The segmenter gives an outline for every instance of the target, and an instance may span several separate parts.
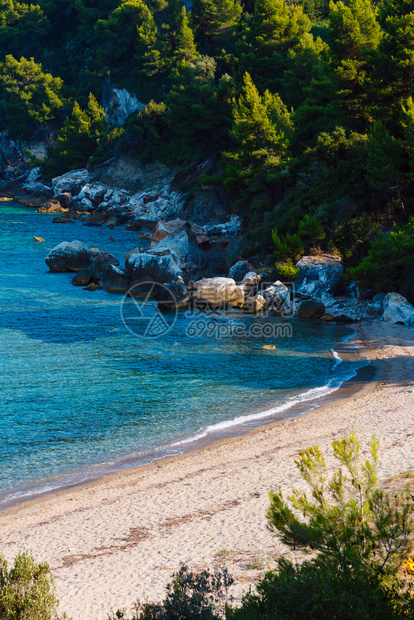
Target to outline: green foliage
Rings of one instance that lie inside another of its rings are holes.
[[[277,268],[279,275],[282,280],[286,282],[290,282],[295,281],[299,274],[299,268],[294,265],[291,259],[288,259],[285,263],[277,262],[275,264]]]
[[[362,460],[359,441],[354,433],[342,440],[333,442],[333,455],[339,466],[331,476],[323,455],[317,446],[302,451],[295,460],[297,468],[310,490],[310,495],[301,489],[293,489],[289,497],[290,503],[285,500],[281,491],[270,493],[270,506],[267,513],[269,529],[280,535],[282,542],[293,548],[317,551],[317,559],[321,564],[330,565],[345,573],[360,569],[367,570],[375,574],[395,574],[408,550],[408,540],[413,528],[414,503],[408,491],[394,496],[381,489],[377,483],[378,442],[374,437],[371,441],[369,458]]]
[[[387,189],[397,185],[404,177],[403,166],[403,160],[404,154],[401,142],[390,134],[382,122],[378,121],[373,124],[372,129],[368,137],[368,157],[366,165],[367,179],[370,186],[376,189]]]
[[[362,285],[379,291],[390,292],[397,290],[414,302],[414,217],[410,219],[406,225],[399,227],[395,225],[393,230],[388,234],[378,230],[375,240],[371,242],[371,247],[366,257],[355,267],[349,269],[348,274],[351,279],[356,280]]]
[[[216,81],[216,62],[210,56],[198,56],[192,63],[183,62],[176,70],[174,74],[174,83],[165,101],[167,107],[165,116],[166,128],[166,140],[164,146],[164,158],[171,164],[179,162],[188,162],[192,160],[201,160],[213,155],[225,140],[231,125],[231,100],[233,93],[233,82],[229,76],[225,75]]]
[[[22,137],[30,137],[34,130],[42,124],[50,122],[60,114],[63,106],[63,101],[60,97],[59,92],[63,83],[61,79],[43,72],[41,65],[34,62],[33,58],[29,60],[22,58],[18,61],[11,55],[7,55],[5,61],[0,64],[0,103],[3,113],[0,123],[1,127],[8,130],[11,135]]]
[[[57,619],[57,612],[58,601],[56,597],[52,578],[48,564],[44,563],[37,564],[30,553],[22,552],[16,555],[13,566],[10,570],[6,561],[0,554],[0,620],[52,620]]]
[[[198,573],[191,572],[184,563],[173,576],[173,580],[167,587],[167,594],[165,600],[158,604],[137,604],[132,620],[220,620],[227,605],[227,592],[233,581],[226,568],[222,570],[216,569],[214,573],[204,570]],[[125,612],[119,611],[108,620],[116,620],[116,618],[126,618]]]
[[[151,100],[148,105],[144,109],[139,112],[137,116],[129,120],[127,124],[127,137],[128,145],[133,147],[135,151],[141,154],[141,159],[146,163],[152,161],[157,158],[162,151],[163,142],[162,136],[166,130],[166,124],[165,119],[166,107],[164,103],[158,104]]]
[[[373,230],[374,222],[373,217],[365,213],[343,221],[336,227],[331,237],[333,243],[349,266],[355,266],[362,259],[369,247],[369,237]]]
[[[194,61],[198,54],[194,40],[194,35],[189,25],[187,13],[185,6],[183,6],[181,12],[181,17],[178,31],[176,48],[174,52],[174,58],[179,61],[185,61],[189,62]]]
[[[203,35],[207,37],[222,37],[231,29],[235,27],[241,18],[242,8],[239,0],[195,0],[193,10],[193,17],[197,30],[198,36]]]
[[[63,128],[58,132],[57,145],[52,147],[48,151],[48,158],[43,165],[45,172],[51,176],[73,169],[85,167],[88,161],[94,164],[101,163],[112,155],[117,141],[123,133],[120,129],[110,130],[107,124],[103,108],[98,104],[94,96],[90,93],[87,107],[83,110],[76,101],[74,104],[71,115],[66,118]]]
[[[317,218],[313,216],[305,215],[299,223],[298,228],[298,235],[305,243],[309,248],[313,246],[317,243],[326,238],[326,234],[320,222]]]
[[[228,620],[305,620],[382,620],[386,618],[390,620],[400,620],[411,617],[414,612],[414,600],[412,596],[397,579],[384,579],[381,575],[373,574],[371,570],[362,567],[352,572],[338,570],[336,566],[323,564],[313,561],[308,561],[296,566],[282,558],[279,562],[277,571],[267,573],[257,587],[257,593],[251,592],[244,596],[240,608],[229,611]]]
[[[287,260],[293,258],[297,260],[304,254],[304,246],[298,234],[292,235],[288,233],[283,237],[279,236],[277,229],[272,230],[272,239],[275,245],[275,255],[280,259]]]
[[[231,135],[235,147],[233,151],[223,152],[223,160],[225,167],[225,186],[231,191],[239,193],[243,197],[259,193],[265,189],[267,185],[274,182],[283,166],[287,164],[288,158],[289,137],[292,133],[292,121],[289,113],[278,94],[272,94],[267,89],[261,97],[248,72],[244,77],[244,85],[242,93],[237,101],[233,100],[233,123]]]

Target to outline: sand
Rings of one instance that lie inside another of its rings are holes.
[[[334,439],[341,438],[354,429],[366,449],[373,432],[381,440],[380,475],[382,479],[414,467],[414,358],[413,354],[414,332],[406,327],[379,323],[357,325],[355,341],[363,355],[373,361],[377,369],[376,378],[354,394],[343,389],[338,400],[327,403],[304,416],[261,427],[244,436],[216,442],[205,448],[139,468],[108,476],[98,481],[48,495],[10,508],[0,513],[0,548],[9,560],[20,550],[32,550],[36,559],[49,562],[55,576],[61,611],[65,611],[75,620],[105,620],[109,611],[121,608],[129,609],[136,599],[156,601],[162,598],[171,575],[184,561],[192,568],[212,567],[218,562],[225,562],[237,581],[231,592],[236,598],[259,578],[262,571],[281,555],[295,556],[267,530],[265,516],[270,488],[289,489],[302,483],[292,459],[299,450],[316,443],[326,451]]]

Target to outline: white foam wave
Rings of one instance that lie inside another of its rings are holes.
[[[352,370],[343,376],[337,376],[329,380],[325,385],[310,389],[303,393],[290,398],[285,402],[281,404],[259,412],[243,415],[202,428],[194,435],[171,444],[167,447],[176,447],[192,443],[204,438],[211,434],[216,433],[237,426],[241,426],[277,415],[288,410],[301,402],[311,402],[317,399],[322,398],[336,391],[342,384],[342,383],[351,379],[355,376],[359,368],[369,363],[369,361],[353,366]],[[334,361],[339,360],[336,367],[344,361],[338,355]],[[310,410],[308,408],[302,415]]]
[[[343,361],[339,355],[338,352],[333,349],[331,350],[332,356],[334,361],[332,366],[331,371],[332,372],[336,369],[338,365],[342,363]]]

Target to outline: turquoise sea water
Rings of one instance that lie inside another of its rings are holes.
[[[175,324],[163,338],[151,339],[136,335],[126,328],[121,318],[122,297],[102,291],[88,292],[71,284],[72,274],[50,274],[44,260],[49,250],[62,240],[78,239],[115,254],[122,263],[126,252],[137,245],[136,233],[117,228],[113,231],[76,224],[52,224],[52,216],[38,213],[17,203],[0,201],[0,502],[78,481],[107,471],[148,461],[162,454],[182,451],[194,437],[203,439],[237,431],[252,424],[287,415],[292,406],[330,391],[355,372],[356,363],[346,362],[340,364],[332,349],[352,333],[348,328],[291,321],[293,336],[273,338],[207,332],[192,338],[188,334],[195,315],[180,312]],[[256,318],[234,313],[215,319],[249,329]],[[270,343],[276,344],[276,350],[264,351],[260,346]],[[45,238],[45,243],[35,243],[32,234]],[[265,321],[274,324],[281,319],[270,318]]]

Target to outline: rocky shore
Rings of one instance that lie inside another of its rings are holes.
[[[377,320],[414,326],[414,307],[402,296],[396,293],[383,294],[359,288],[356,282],[345,284],[341,259],[334,255],[304,256],[295,266],[300,270],[297,279],[287,285],[274,277],[272,270],[261,270],[245,260],[239,260],[228,270],[227,266],[231,252],[225,251],[230,247],[237,257],[237,245],[242,229],[242,220],[234,215],[223,221],[224,212],[219,209],[215,218],[207,211],[205,222],[200,221],[200,214],[193,210],[196,221],[185,217],[186,193],[172,188],[171,179],[165,172],[152,179],[149,185],[137,192],[113,187],[103,181],[109,174],[93,175],[86,169],[74,170],[54,179],[48,185],[42,181],[39,169],[26,169],[17,145],[9,146],[9,177],[3,164],[3,192],[42,212],[56,214],[53,221],[58,224],[69,224],[79,221],[88,226],[104,226],[111,230],[118,226],[137,232],[138,245],[127,253],[123,264],[103,248],[90,248],[78,241],[62,242],[49,253],[45,261],[52,272],[75,272],[72,284],[92,290],[103,289],[109,292],[141,297],[147,295],[149,290],[162,310],[173,310],[187,306],[204,309],[232,308],[251,313],[270,313],[285,317],[299,316],[308,319],[346,323]]]

